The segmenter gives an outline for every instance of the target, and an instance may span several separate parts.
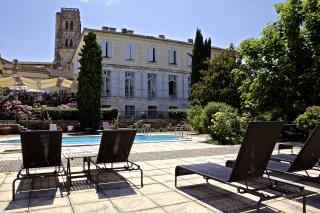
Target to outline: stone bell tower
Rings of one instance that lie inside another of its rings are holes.
[[[63,66],[70,61],[73,54],[80,40],[81,34],[81,30],[80,13],[79,9],[75,8],[61,8],[61,11],[56,13],[56,18],[55,41],[55,49],[54,64],[59,66]]]

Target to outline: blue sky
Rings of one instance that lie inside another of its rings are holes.
[[[244,39],[251,37],[259,37],[262,29],[268,23],[275,21],[277,16],[273,5],[281,0],[0,0],[0,6],[1,10],[0,15],[0,53],[2,57],[9,60],[16,59],[23,61],[53,61],[54,51],[55,18],[55,14],[62,7],[72,7],[80,9],[82,27],[101,29],[101,26],[112,26],[118,29],[125,28],[131,29],[140,34],[157,36],[162,33],[168,38],[186,41],[189,38],[194,38],[195,33],[197,26],[201,29],[204,37],[211,37],[213,46],[224,47],[228,47],[231,42],[237,45]]]

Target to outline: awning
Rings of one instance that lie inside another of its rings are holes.
[[[41,89],[53,87],[56,87],[58,82],[58,78],[55,78],[51,79],[42,80],[38,83],[40,83],[40,87]]]
[[[60,86],[67,88],[73,88],[74,86],[74,81],[68,80],[67,79],[63,79],[60,84]]]
[[[22,84],[28,86],[29,88],[36,89],[37,91],[38,87],[38,83],[35,81],[31,79],[23,77],[20,77],[20,80]]]
[[[0,78],[0,85],[1,87],[5,87],[14,86],[16,83],[15,79],[12,77],[2,77],[4,78]]]

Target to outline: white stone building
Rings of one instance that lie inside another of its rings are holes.
[[[102,107],[115,107],[119,109],[122,117],[131,118],[142,118],[167,117],[167,110],[176,108],[185,109],[188,107],[188,99],[190,92],[190,79],[193,43],[191,38],[186,42],[167,39],[162,34],[158,37],[139,35],[130,30],[123,29],[118,33],[115,28],[103,27],[102,30],[84,28],[79,44],[76,48],[75,52],[71,59],[71,66],[76,78],[79,70],[78,55],[84,43],[83,38],[89,32],[94,32],[97,37],[97,42],[101,45],[103,60],[103,84],[101,98]],[[213,57],[224,49],[213,47],[211,55]]]

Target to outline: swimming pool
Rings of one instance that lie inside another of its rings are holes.
[[[100,144],[101,139],[101,135],[95,135],[91,136],[67,136],[62,138],[62,144],[65,145],[73,145],[96,144]],[[167,142],[179,140],[176,136],[172,135],[136,135],[135,138],[134,143],[154,142]],[[11,144],[20,144],[20,139],[15,139],[17,140],[9,140],[3,141],[0,143]]]

